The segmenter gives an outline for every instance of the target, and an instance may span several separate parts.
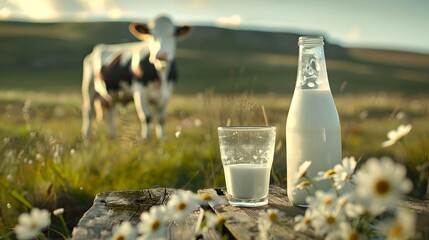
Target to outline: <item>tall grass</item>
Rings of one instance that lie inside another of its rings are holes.
[[[174,96],[169,107],[169,117],[166,124],[169,139],[162,141],[155,140],[143,142],[138,139],[139,126],[133,106],[119,107],[117,115],[118,137],[112,140],[107,138],[104,123],[95,124],[95,137],[85,144],[80,138],[80,94],[67,95],[40,93],[2,92],[0,99],[0,108],[3,113],[0,118],[0,236],[7,235],[15,225],[19,214],[28,210],[30,205],[48,209],[65,208],[64,216],[70,228],[75,226],[82,215],[91,205],[95,194],[105,191],[141,189],[159,186],[196,190],[202,188],[224,186],[223,172],[218,150],[217,127],[223,125],[261,125],[270,124],[278,127],[272,183],[284,186],[286,177],[285,124],[290,98],[276,95],[255,95],[250,93],[238,95],[219,95],[211,91],[191,96]],[[386,95],[374,94],[336,96],[336,101],[341,118],[344,156],[359,156],[389,155],[416,165],[428,160],[426,155],[429,148],[429,96]],[[400,145],[385,149],[379,146],[386,138],[386,132],[403,123],[411,123],[414,127],[407,140],[406,152]],[[55,230],[62,231],[61,223],[52,223]]]

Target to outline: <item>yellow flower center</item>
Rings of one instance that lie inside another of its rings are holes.
[[[376,182],[375,186],[375,190],[377,194],[381,195],[385,195],[390,192],[391,188],[390,183],[384,179],[380,179]]]
[[[201,195],[200,193],[200,198],[205,201],[209,201],[212,200],[211,196],[210,195],[206,193],[202,193]]]
[[[329,177],[335,174],[335,171],[332,169],[330,169],[326,171],[324,175],[325,177]]]
[[[151,227],[152,231],[154,231],[158,230],[161,224],[157,219],[155,222],[154,221]]]
[[[350,233],[349,237],[348,235],[348,240],[358,240],[358,234],[356,232],[351,232],[353,233]]]
[[[120,235],[116,237],[115,240],[125,240],[125,237],[122,235]]]
[[[272,223],[273,222],[277,221],[278,217],[276,213],[270,213],[269,215],[269,219]]]
[[[217,224],[219,225],[224,224],[226,220],[222,215],[218,215],[217,218]]]
[[[311,223],[311,219],[309,218],[304,218],[303,223],[306,225],[310,225]]]
[[[331,225],[335,224],[336,222],[336,218],[332,216],[327,216],[326,218],[326,222]]]
[[[323,205],[327,205],[326,206],[331,204],[332,202],[333,204],[333,199],[331,198],[327,198],[325,199],[324,199],[323,203],[325,204]]]
[[[30,230],[31,229],[33,230],[37,228],[37,224],[33,222],[32,222],[30,226]]]
[[[402,226],[400,224],[396,224],[390,229],[389,234],[389,236],[394,238],[398,238],[398,237],[402,236]]]
[[[187,208],[187,204],[183,202],[181,202],[178,206],[177,208],[182,211],[186,209]]]
[[[303,188],[311,185],[311,182],[309,181],[305,181],[301,182],[298,186],[298,187]]]

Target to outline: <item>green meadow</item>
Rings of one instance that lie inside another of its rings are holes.
[[[65,208],[64,216],[70,229],[77,224],[83,213],[89,209],[96,194],[103,191],[132,190],[159,187],[185,188],[195,191],[199,189],[224,186],[223,170],[220,160],[216,127],[223,125],[265,125],[264,110],[269,124],[278,127],[274,162],[271,183],[285,186],[286,172],[285,124],[295,82],[297,55],[297,34],[243,31],[202,27],[195,28],[193,34],[178,44],[178,56],[180,80],[169,106],[166,127],[169,138],[164,141],[141,141],[138,136],[139,130],[138,120],[133,105],[118,106],[116,120],[118,136],[114,139],[108,139],[104,122],[94,122],[94,137],[85,143],[80,137],[81,105],[80,85],[82,72],[81,61],[96,42],[120,42],[133,40],[127,31],[126,23],[37,24],[19,23],[2,23],[0,45],[0,155],[0,236],[9,236],[20,214],[35,206],[53,211],[58,208]],[[355,156],[357,160],[371,157],[390,156],[408,166],[410,177],[417,183],[413,196],[420,197],[426,189],[417,184],[419,177],[416,167],[428,161],[429,137],[429,55],[370,49],[348,49],[330,44],[328,38],[325,50],[330,83],[341,121],[343,156]],[[412,130],[401,142],[386,148],[380,147],[388,132],[402,124],[412,124]],[[54,221],[48,234],[52,238],[59,238],[54,230],[65,233],[59,221]]]

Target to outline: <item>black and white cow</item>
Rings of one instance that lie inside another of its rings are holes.
[[[91,122],[95,111],[97,116],[104,116],[107,122],[109,136],[115,137],[114,109],[115,103],[125,104],[133,100],[141,125],[141,138],[147,139],[155,123],[155,128],[158,138],[163,138],[165,134],[164,127],[167,105],[173,92],[174,85],[177,80],[177,71],[175,57],[176,39],[188,34],[191,28],[187,25],[176,27],[168,16],[162,15],[151,20],[148,24],[140,23],[131,23],[128,28],[134,36],[143,41],[130,43],[106,45],[102,44],[95,46],[92,52],[84,58],[82,88],[83,102],[82,113],[83,117],[82,132],[83,137],[87,138],[91,132]]]

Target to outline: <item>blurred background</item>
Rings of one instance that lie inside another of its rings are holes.
[[[188,24],[194,26],[193,34],[186,40],[179,42],[178,50],[180,81],[176,89],[176,93],[191,94],[209,89],[219,92],[238,92],[249,91],[259,93],[273,92],[291,95],[295,81],[298,50],[297,39],[300,35],[323,35],[326,42],[325,50],[332,90],[336,92],[379,91],[398,91],[425,92],[429,85],[429,33],[426,29],[429,18],[425,12],[429,7],[428,1],[407,1],[393,0],[349,2],[331,0],[325,1],[306,1],[305,4],[291,1],[226,1],[194,0],[186,1],[170,0],[154,1],[76,0],[66,1],[44,0],[1,0],[0,5],[1,26],[0,31],[0,89],[27,89],[30,85],[33,90],[73,91],[79,89],[82,72],[82,60],[97,43],[116,43],[137,41],[128,31],[127,24],[132,21],[144,22],[160,13],[171,15],[176,24]]]

